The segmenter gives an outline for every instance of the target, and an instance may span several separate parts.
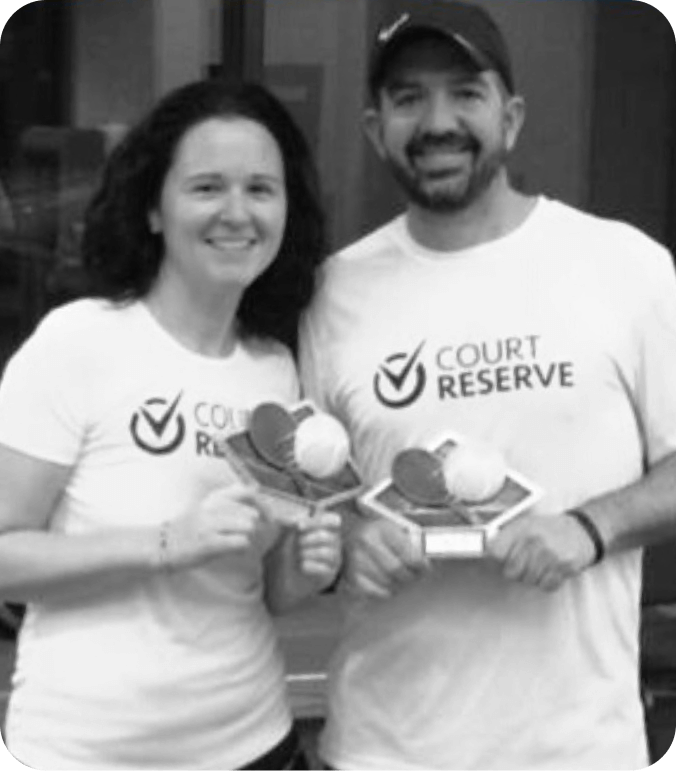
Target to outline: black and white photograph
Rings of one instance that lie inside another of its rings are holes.
[[[11,0],[0,7],[0,767],[14,770],[125,771],[304,769],[315,771],[610,771],[676,768],[676,254],[676,7],[668,0]]]

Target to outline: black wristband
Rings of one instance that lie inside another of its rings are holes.
[[[598,528],[586,512],[580,509],[566,510],[565,514],[575,519],[585,531],[593,543],[595,551],[595,556],[592,564],[596,564],[600,562],[605,555],[605,544]]]

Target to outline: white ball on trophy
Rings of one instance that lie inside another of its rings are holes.
[[[495,496],[500,490],[504,484],[507,473],[507,466],[502,454],[493,448],[470,445],[462,445],[453,449],[443,461],[443,472],[445,484],[450,495],[462,501],[471,502],[485,501]]]
[[[324,413],[317,413],[301,421],[295,430],[294,441],[294,455],[296,463],[300,470],[313,477],[321,479],[329,477],[341,471],[349,457],[350,445],[348,434],[342,424],[332,416]]]

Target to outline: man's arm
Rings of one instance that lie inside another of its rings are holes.
[[[505,577],[550,590],[556,589],[565,581],[594,564],[597,552],[593,539],[578,520],[564,514],[557,516],[526,516],[505,526],[489,544],[489,555],[501,565]],[[594,498],[579,506],[598,533],[606,555],[641,547],[676,537],[676,451],[662,459],[639,481],[607,494]]]

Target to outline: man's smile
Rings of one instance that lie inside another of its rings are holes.
[[[471,157],[467,151],[439,150],[434,150],[416,155],[412,160],[414,167],[419,171],[436,176],[440,174],[444,176],[458,172],[466,168],[467,164]]]

